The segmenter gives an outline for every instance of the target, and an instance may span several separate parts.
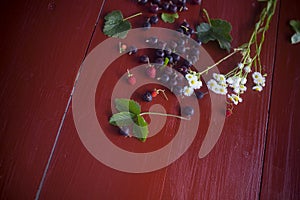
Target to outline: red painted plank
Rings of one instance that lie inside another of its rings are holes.
[[[1,62],[0,79],[1,90],[0,97],[0,131],[0,199],[33,199],[36,193],[52,147],[72,88],[75,77],[83,58],[91,36],[101,5],[101,1],[37,1],[10,1],[2,2],[0,19],[2,25],[0,47]]]
[[[264,49],[262,62],[268,67],[267,72],[269,76],[265,90],[261,93],[250,91],[244,95],[245,101],[235,109],[235,114],[227,120],[220,139],[211,153],[203,159],[198,159],[198,153],[209,125],[210,115],[210,100],[208,96],[200,102],[201,115],[200,126],[196,139],[186,153],[170,166],[150,173],[134,174],[121,172],[106,166],[92,157],[82,144],[76,130],[71,110],[69,110],[53,160],[41,195],[43,199],[55,199],[59,198],[72,199],[155,199],[257,199],[259,194],[263,155],[268,114],[269,98],[271,87],[272,70],[274,58],[277,22],[277,13],[273,20]],[[166,137],[156,137],[149,139],[145,144],[133,139],[124,139],[116,134],[117,129],[109,125],[107,121],[110,114],[111,94],[114,85],[125,70],[138,64],[135,58],[124,56],[114,62],[101,79],[98,86],[96,97],[96,107],[99,123],[104,127],[106,136],[116,144],[125,149],[137,152],[149,150],[153,144],[158,146],[166,143]],[[233,25],[233,46],[238,46],[248,40],[262,6],[255,1],[250,2],[232,1],[229,5],[228,1],[208,1],[203,4],[212,17],[219,17],[230,21]],[[123,11],[124,16],[128,16],[139,11],[143,8],[130,1],[118,1],[118,3],[111,3],[107,0],[92,44],[93,48],[106,39],[102,32],[103,16],[114,9],[119,9]],[[199,7],[194,7],[180,19],[186,18],[192,24],[199,23]],[[216,44],[210,44],[206,46],[215,59],[225,55],[224,51],[218,50]],[[172,138],[172,128],[176,126],[177,120],[169,119],[168,125],[160,132]],[[176,108],[171,104],[162,100],[157,100],[157,103],[161,103],[168,112],[175,112]],[[136,28],[140,25],[145,17],[130,20]],[[140,95],[146,88],[139,89],[132,97],[138,100]],[[235,64],[236,60],[232,60],[222,67]],[[143,102],[142,107],[147,110],[147,104]],[[185,130],[190,131],[187,124]],[[165,25],[170,28],[175,25]],[[139,55],[145,51],[140,51]]]
[[[166,177],[162,199],[258,199],[259,195],[263,160],[266,131],[266,125],[268,117],[269,95],[270,96],[272,71],[274,59],[278,11],[274,17],[267,35],[268,39],[265,42],[262,54],[262,61],[268,75],[266,87],[262,93],[258,93],[250,90],[251,84],[248,83],[248,90],[243,96],[244,102],[236,107],[232,116],[225,121],[221,137],[213,150],[206,158],[198,160],[196,152],[201,145],[202,141],[201,137],[206,134],[206,127],[201,125],[199,133],[200,137],[196,139],[193,145],[185,155],[173,165],[167,169]],[[235,46],[248,40],[251,32],[259,14],[261,5],[254,1],[250,2],[232,1],[230,3],[217,1],[204,1],[203,6],[214,16],[226,19],[232,23],[233,27],[233,37]],[[234,64],[234,62],[228,64]]]
[[[268,128],[268,136],[267,140],[266,153],[262,184],[261,199],[286,199],[293,200],[300,199],[300,139],[299,131],[300,127],[299,121],[300,117],[299,112],[299,108],[300,93],[299,88],[300,82],[299,78],[300,74],[299,64],[300,44],[292,45],[290,39],[294,32],[289,25],[289,20],[294,19],[300,20],[300,14],[298,9],[300,5],[300,1],[281,1],[280,14],[280,19],[278,33],[278,39],[276,55],[276,61],[274,73],[274,80],[272,90],[272,95],[270,113],[270,118]]]

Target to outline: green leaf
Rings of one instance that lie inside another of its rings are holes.
[[[167,66],[169,62],[169,58],[167,57],[165,57],[163,66]]]
[[[123,126],[127,126],[131,125],[134,121],[133,121],[136,116],[135,114],[128,112],[120,112],[115,114],[110,118],[109,123],[115,126],[119,126],[119,127]]]
[[[224,20],[218,19],[210,19],[210,24],[208,23],[202,23],[200,24],[196,27],[198,39],[203,43],[208,43],[209,41],[213,41],[217,40],[219,44],[219,46],[223,49],[227,49],[225,50],[230,51],[231,44],[232,38],[230,34],[232,27],[230,23]]]
[[[296,33],[300,33],[300,21],[296,20],[290,20],[289,24],[290,22],[290,24],[293,28]]]
[[[291,43],[294,44],[299,43],[300,41],[300,33],[295,33],[291,38]]]
[[[116,100],[115,98],[116,109],[121,112],[130,112],[137,115],[141,113],[141,109],[140,105],[136,102],[132,100],[123,98],[117,98]]]
[[[299,43],[300,41],[300,21],[296,20],[290,20],[289,24],[291,25],[293,29],[296,33],[291,37],[291,43],[294,44]]]
[[[128,32],[131,28],[131,23],[126,20],[124,20],[121,11],[117,10],[115,10],[105,16],[105,22],[103,30],[104,34],[110,37],[123,38],[125,38]]]
[[[146,141],[149,131],[148,128],[148,124],[142,116],[138,115],[137,114],[137,118],[135,124],[133,126],[133,136],[137,137],[140,140],[144,142]]]
[[[179,17],[178,13],[171,14],[167,13],[162,13],[161,16],[161,18],[164,22],[169,23],[174,23],[176,18],[177,20]]]

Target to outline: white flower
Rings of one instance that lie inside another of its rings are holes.
[[[212,79],[208,81],[207,85],[208,89],[209,89],[215,93],[218,94],[226,95],[227,93],[227,84],[226,86],[220,85],[213,79]]]
[[[219,88],[220,90],[219,85],[215,85],[209,90],[212,90],[214,93],[219,94],[220,93]]]
[[[240,87],[238,85],[237,87],[233,87],[234,90],[233,91],[238,94],[240,93]]]
[[[254,72],[252,75],[253,79],[253,82],[257,85],[263,86],[264,88],[265,84],[265,77],[260,74],[262,73],[258,72]]]
[[[239,87],[241,80],[241,78],[236,76],[232,76],[234,77],[230,77],[226,80],[230,87],[234,88]]]
[[[212,88],[217,86],[218,85],[216,81],[213,79],[212,79],[207,82],[207,86],[211,91],[212,89]]]
[[[219,76],[219,74],[215,73],[213,73],[213,78],[216,80],[218,80]]]
[[[189,86],[194,89],[200,89],[202,85],[202,82],[194,79],[191,79],[187,82],[189,82]]]
[[[265,77],[260,77],[255,80],[254,81],[255,84],[260,85],[264,87],[265,85]]]
[[[198,78],[196,75],[189,73],[185,75],[185,77],[188,81],[192,80],[196,80],[197,82]]]
[[[234,92],[238,94],[240,94],[244,93],[247,89],[247,87],[245,85],[241,84],[239,85],[232,88],[234,88]]]
[[[260,92],[263,90],[263,87],[259,85],[255,85],[255,86],[251,88],[254,90]]]
[[[227,88],[223,86],[221,86],[219,85],[218,91],[219,89],[219,94],[224,95],[228,94],[227,93]]]
[[[238,67],[239,69],[243,69],[244,68],[244,64],[242,63],[238,63]]]
[[[241,84],[239,88],[240,90],[241,95],[243,93],[247,90],[247,87],[246,86]]]
[[[252,76],[254,80],[259,78],[263,77],[261,73],[259,72],[253,72]]]
[[[228,94],[228,98],[236,105],[240,102],[242,102],[242,98],[235,94],[230,94],[232,95]]]
[[[247,83],[247,79],[246,78],[242,78],[240,83],[244,85],[245,84]]]
[[[185,96],[191,96],[192,95],[194,91],[193,88],[186,86],[183,88],[183,92]]]
[[[221,85],[226,85],[226,80],[225,75],[221,74],[213,73],[213,78],[217,81],[219,81],[217,82]]]
[[[233,78],[234,77],[230,77],[226,80],[228,84],[233,84],[234,81]]]
[[[250,66],[246,66],[245,68],[244,66],[244,70],[246,73],[250,73],[251,71],[251,70]]]

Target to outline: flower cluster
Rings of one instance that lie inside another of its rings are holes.
[[[240,94],[243,94],[247,89],[246,85],[247,81],[247,77],[250,72],[251,72],[251,68],[248,64],[246,67],[243,63],[239,63],[235,69],[228,73],[226,75],[222,74],[213,73],[213,78],[207,82],[207,88],[217,94],[225,95],[227,94],[228,99],[234,104],[236,105],[244,100],[240,97]],[[253,81],[255,84],[255,86],[251,88],[256,91],[262,91],[262,90],[265,85],[265,77],[259,72],[254,72],[252,75]],[[232,91],[231,95],[228,91]]]
[[[192,71],[188,71],[190,72],[186,74],[185,77],[186,78],[188,82],[188,86],[185,86],[183,89],[183,94],[186,96],[191,96],[194,92],[195,89],[200,89],[202,86],[202,80],[201,82],[200,77],[196,72]]]
[[[263,88],[265,85],[265,77],[259,72],[254,72],[252,75],[253,81],[256,85],[253,88],[253,90],[259,91],[259,92],[263,90]]]
[[[218,94],[226,95],[227,93],[227,87],[225,75],[219,74],[214,73],[213,75],[213,79],[209,80],[207,84],[207,87],[214,92]]]

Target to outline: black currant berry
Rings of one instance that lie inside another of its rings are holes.
[[[149,91],[145,93],[142,97],[143,100],[149,102],[153,101],[152,100],[152,96],[151,91],[150,93]]]
[[[143,25],[144,30],[147,30],[151,28],[151,23],[148,21],[146,21]]]
[[[204,93],[200,91],[195,91],[195,94],[198,99],[202,99],[205,95],[207,93]]]
[[[138,0],[137,2],[142,5],[147,3],[149,1],[147,0]]]
[[[167,2],[163,2],[161,6],[164,11],[168,11],[170,4]]]
[[[149,61],[149,57],[146,55],[142,55],[141,57],[140,55],[140,59],[139,57],[140,62],[144,63],[148,63]]]
[[[159,20],[157,16],[158,15],[155,15],[151,16],[149,20],[151,24],[157,24]]]
[[[180,60],[180,56],[178,54],[174,53],[170,54],[172,55],[173,59],[174,62],[178,62]]]
[[[172,90],[175,95],[182,95],[183,89],[183,87],[179,85],[177,85],[172,89],[174,90]]]
[[[129,55],[134,54],[136,54],[138,50],[135,46],[130,46],[128,50],[129,50],[128,53]]]
[[[191,116],[194,115],[194,109],[192,107],[188,106],[187,106],[183,108],[183,115],[187,116]]]
[[[172,54],[172,50],[170,48],[166,48],[164,51],[165,55],[171,55]]]
[[[163,83],[167,83],[168,82],[170,78],[169,75],[166,74],[162,74],[161,77],[158,78],[158,80],[159,80]]]
[[[162,57],[160,58],[164,57],[165,54],[163,50],[159,49],[158,50],[157,49],[155,53],[157,57]]]
[[[174,4],[170,4],[169,7],[169,11],[172,13],[176,13],[178,9],[178,7]]]

